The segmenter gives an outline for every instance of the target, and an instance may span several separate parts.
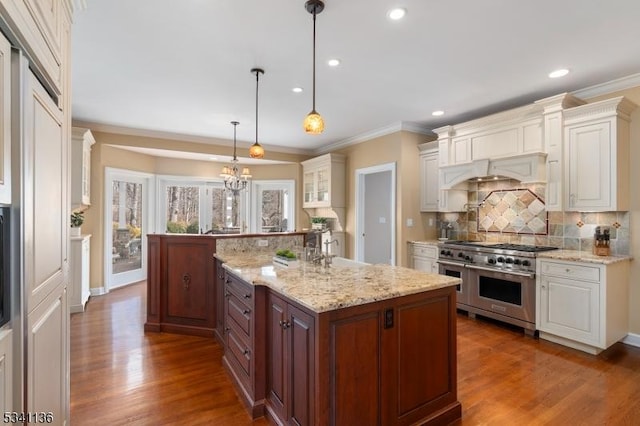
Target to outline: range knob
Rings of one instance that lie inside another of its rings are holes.
[[[514,260],[511,258],[506,258],[505,262],[508,264],[510,264],[514,263]]]
[[[471,256],[468,256],[468,255],[464,257],[464,260],[467,261],[471,261]]]
[[[444,253],[448,256],[452,257],[453,255],[453,253],[449,250],[446,251],[448,252]]]
[[[504,258],[501,256],[497,258],[497,262],[501,263],[504,262]]]
[[[515,264],[513,265],[519,265],[521,264],[521,260],[519,259],[515,259],[513,263]]]
[[[489,264],[494,264],[496,263],[496,259],[492,258],[489,258],[488,261]]]
[[[523,266],[528,266],[532,265],[529,263],[531,262],[527,260],[523,260],[522,263]]]
[[[463,258],[465,257],[464,253],[460,252],[459,254],[458,252],[458,257]]]
[[[444,256],[445,254],[446,256],[446,251],[444,250],[442,250],[441,249],[440,254]]]

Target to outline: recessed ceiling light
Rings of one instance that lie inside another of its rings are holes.
[[[336,66],[340,65],[340,60],[338,59],[331,59],[327,61],[328,65],[332,67],[336,67]]]
[[[303,92],[303,88],[299,87],[295,87],[291,90],[295,93],[299,93]]]
[[[406,14],[406,9],[402,8],[394,8],[389,11],[388,14],[389,19],[394,20],[399,20],[403,18]]]
[[[432,116],[442,116],[444,113],[445,112],[441,110],[437,110],[432,112]]]
[[[549,78],[557,78],[565,76],[569,73],[569,70],[567,69],[560,69],[553,71],[550,73],[548,75]]]

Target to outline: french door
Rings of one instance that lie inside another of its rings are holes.
[[[105,189],[105,291],[146,279],[146,234],[153,231],[149,209],[152,193],[150,189],[152,176],[142,173],[106,168]]]

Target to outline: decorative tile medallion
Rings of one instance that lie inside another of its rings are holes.
[[[534,193],[528,189],[494,190],[488,194],[479,208],[477,221],[478,227],[478,232],[490,232],[547,235],[547,214],[544,202]]]

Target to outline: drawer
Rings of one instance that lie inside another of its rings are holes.
[[[239,302],[246,306],[247,308],[252,309],[253,307],[253,288],[227,272],[227,277],[225,281],[226,287],[227,292],[235,296]]]
[[[243,303],[232,293],[226,298],[227,302],[227,314],[230,319],[234,321],[247,336],[251,336],[252,310]]]
[[[550,275],[567,278],[570,278],[600,282],[600,268],[596,266],[589,266],[566,263],[559,263],[543,261],[541,264],[541,274],[546,275]]]
[[[437,259],[438,255],[438,250],[437,246],[419,245],[414,245],[413,252],[414,256],[427,257],[434,259]]]
[[[238,372],[245,381],[251,376],[251,359],[252,353],[251,349],[242,338],[236,334],[235,330],[231,327],[226,330],[226,347],[229,358],[233,365],[237,365],[240,369]]]

